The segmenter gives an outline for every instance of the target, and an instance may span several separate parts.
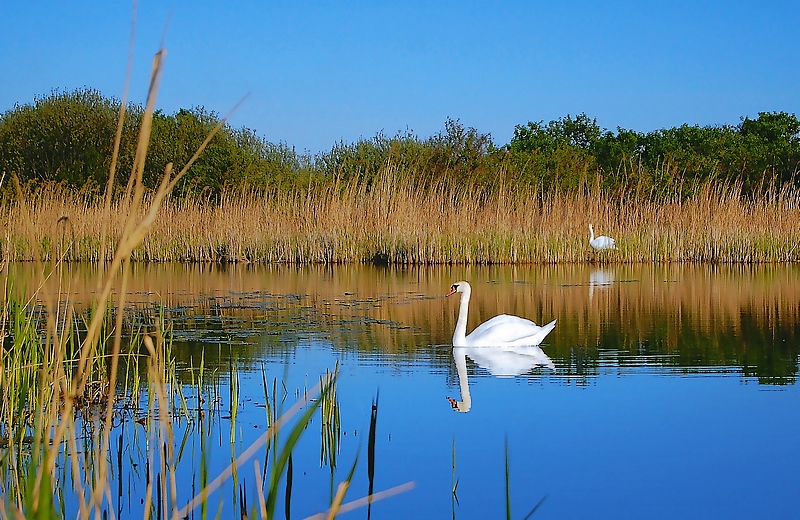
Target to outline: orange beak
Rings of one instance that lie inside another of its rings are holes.
[[[445,296],[448,297],[456,293],[457,291],[457,289],[454,285]]]

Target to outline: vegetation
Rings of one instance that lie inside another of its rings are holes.
[[[245,262],[301,264],[378,262],[417,265],[460,263],[483,264],[605,262],[789,262],[800,260],[800,192],[793,188],[769,190],[758,196],[747,196],[742,185],[704,185],[691,199],[675,195],[641,200],[632,195],[609,196],[600,188],[573,193],[542,193],[533,189],[496,188],[493,193],[455,189],[441,183],[425,191],[389,166],[369,185],[356,181],[314,189],[273,189],[263,194],[252,192],[223,192],[215,205],[200,197],[169,198],[153,222],[152,231],[130,252],[133,262]],[[106,214],[102,199],[54,187],[23,192],[24,206],[15,198],[0,204],[0,255],[7,260],[20,261],[63,255],[69,261],[99,261],[113,257],[112,243],[102,244],[103,229],[116,238],[124,231],[124,198],[114,202]],[[599,232],[616,238],[619,251],[595,253],[588,247],[588,223]]]
[[[194,160],[223,124],[219,121],[178,173],[172,176],[172,163],[167,163],[156,190],[145,200],[144,173],[163,53],[159,51],[155,59],[147,107],[141,114],[139,131],[128,182],[128,194],[114,206],[121,227],[115,235],[110,260],[99,273],[92,309],[83,327],[62,291],[70,282],[62,278],[64,260],[71,245],[60,242],[53,255],[44,260],[37,247],[31,251],[42,276],[32,298],[23,300],[6,284],[0,308],[0,336],[3,352],[0,362],[0,467],[3,478],[0,493],[0,516],[4,518],[95,518],[120,516],[123,499],[123,474],[146,481],[141,500],[143,518],[185,518],[199,506],[205,519],[210,495],[232,476],[235,490],[239,467],[265,445],[273,447],[268,482],[264,482],[256,465],[258,508],[247,508],[244,489],[240,488],[240,515],[273,519],[280,482],[288,463],[287,479],[291,480],[291,451],[336,380],[329,375],[280,417],[273,407],[267,411],[268,430],[239,455],[232,454],[231,465],[210,481],[207,463],[208,450],[203,446],[204,415],[211,414],[214,400],[207,394],[201,367],[194,403],[190,404],[178,379],[163,322],[156,322],[143,331],[136,331],[127,354],[123,350],[122,339],[131,254],[148,234],[168,194],[179,184]],[[193,488],[188,499],[183,488],[178,492],[178,470],[189,430],[180,442],[176,435],[181,420],[194,424],[200,430],[199,489]],[[141,458],[131,457],[133,469],[124,470],[122,431],[117,444],[112,443],[112,430],[121,423],[135,430],[140,423],[147,430],[143,440],[129,442]],[[353,505],[342,503],[356,464],[338,490],[325,517],[332,518]],[[231,450],[236,446],[235,417],[238,394],[237,378],[231,377]],[[19,196],[16,219],[33,229],[25,196]],[[68,176],[91,172],[100,159],[94,158],[79,165]],[[103,207],[102,227],[112,222],[110,195]],[[139,349],[146,355],[146,376],[139,378]],[[107,227],[103,227],[96,243],[102,251],[106,249]],[[278,431],[289,430],[282,446],[277,445]],[[111,492],[115,476],[119,480],[115,502]],[[322,398],[311,401],[319,389]],[[71,225],[69,218],[57,220]],[[265,400],[269,400],[265,381]]]
[[[585,115],[517,126],[511,143],[498,147],[488,135],[448,119],[444,131],[424,140],[412,134],[382,135],[350,144],[338,143],[328,152],[309,157],[283,144],[272,144],[249,129],[234,129],[201,107],[169,115],[132,106],[121,125],[117,163],[111,161],[120,102],[88,89],[37,98],[32,105],[20,105],[0,116],[0,165],[2,234],[0,252],[5,260],[52,258],[62,253],[68,261],[108,261],[115,253],[105,236],[120,238],[132,185],[122,173],[132,170],[138,147],[136,136],[146,119],[152,138],[141,172],[142,197],[152,201],[165,164],[185,170],[173,184],[150,234],[131,252],[133,261],[332,263],[376,261],[408,264],[574,262],[594,259],[585,242],[588,223],[617,239],[621,251],[601,259],[627,262],[658,261],[767,262],[799,260],[797,222],[800,203],[796,174],[800,165],[800,121],[790,113],[762,113],[735,126],[708,127],[688,126],[645,133],[628,130],[606,131]],[[113,165],[118,195],[101,198]],[[216,132],[192,163],[192,152],[215,127]]]
[[[96,90],[87,89],[70,92],[55,92],[49,96],[35,99],[33,104],[18,105],[0,117],[0,170],[8,175],[16,175],[22,184],[60,183],[73,189],[94,193],[101,191],[107,183],[120,110],[120,101],[104,97]],[[285,145],[272,145],[247,129],[233,129],[225,124],[214,136],[189,171],[174,188],[174,194],[219,192],[225,187],[247,186],[252,185],[264,187],[282,183],[289,173],[294,180],[303,170],[302,158]],[[151,138],[142,174],[144,184],[153,188],[161,178],[165,164],[172,163],[176,171],[183,169],[211,131],[220,123],[220,117],[199,107],[168,115],[156,110],[151,116]],[[115,182],[125,187],[132,169],[145,110],[137,105],[128,106],[120,140]]]

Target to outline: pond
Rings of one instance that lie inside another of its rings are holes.
[[[134,265],[129,286],[130,319],[136,321],[162,309],[173,338],[172,352],[184,374],[201,363],[220,374],[219,414],[202,442],[211,443],[210,474],[218,473],[263,433],[265,426],[265,392],[287,407],[338,365],[337,393],[341,427],[335,471],[321,451],[321,420],[314,418],[293,453],[290,508],[279,505],[280,517],[303,518],[327,509],[334,489],[358,459],[347,501],[410,482],[414,488],[346,514],[343,518],[499,518],[510,508],[513,518],[558,518],[795,517],[800,506],[800,394],[797,383],[800,330],[800,266],[789,265],[743,266],[595,265],[401,268],[365,266],[314,267]],[[472,292],[467,330],[500,313],[515,314],[542,324],[558,320],[538,351],[519,354],[450,346],[461,295],[444,298],[452,283],[469,280]],[[120,469],[119,518],[140,518],[144,478],[132,468]],[[73,265],[65,292],[77,306],[90,301],[96,284],[93,269]],[[186,500],[197,486],[196,440],[189,439],[185,451],[185,476],[178,493]],[[212,501],[230,514],[239,492],[229,486]],[[241,486],[253,486],[255,472],[252,459],[238,472]],[[366,454],[373,404],[377,403],[373,457]],[[32,279],[32,266],[11,265],[16,279]],[[141,439],[133,433],[124,450],[131,461]]]

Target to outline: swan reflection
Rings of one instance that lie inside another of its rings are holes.
[[[611,285],[614,281],[614,273],[610,270],[596,269],[590,273],[589,280],[589,300],[591,301],[594,293],[595,287],[603,287]]]
[[[466,357],[471,358],[476,364],[489,371],[494,376],[501,377],[512,377],[526,373],[535,368],[545,367],[555,371],[555,365],[539,346],[509,346],[505,347],[453,347],[453,355],[456,366],[461,396],[460,402],[448,396],[447,398],[455,412],[468,412],[471,407],[471,396],[469,388]]]

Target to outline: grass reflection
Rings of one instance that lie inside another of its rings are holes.
[[[796,382],[800,339],[800,268],[792,265],[731,266],[695,265],[577,265],[510,267],[377,268],[369,266],[326,267],[138,265],[131,269],[130,328],[154,318],[162,309],[173,334],[179,366],[190,366],[205,355],[207,366],[226,365],[230,356],[244,370],[257,370],[262,359],[290,355],[299,343],[324,342],[365,357],[390,356],[393,360],[411,363],[424,362],[442,370],[452,365],[448,352],[429,345],[449,345],[457,310],[444,302],[443,294],[454,279],[469,279],[482,288],[473,297],[470,328],[488,317],[503,313],[558,318],[559,328],[543,345],[544,352],[572,377],[593,377],[601,365],[678,367],[688,370],[737,367],[742,375],[773,385]],[[77,280],[72,296],[77,305],[88,300],[93,289],[92,268],[77,265],[69,267]],[[30,266],[12,264],[9,269],[22,284],[34,277]]]

